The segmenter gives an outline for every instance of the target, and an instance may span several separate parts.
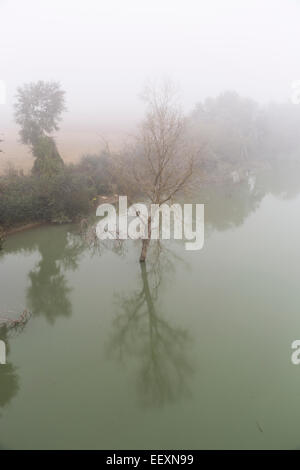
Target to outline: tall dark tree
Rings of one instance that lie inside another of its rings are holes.
[[[60,88],[60,84],[56,82],[49,82],[39,81],[36,83],[28,83],[19,88],[17,92],[17,100],[15,104],[15,115],[16,123],[20,125],[20,135],[22,143],[30,146],[35,160],[33,168],[33,172],[39,174],[51,174],[60,170],[63,166],[63,161],[57,149],[53,135],[53,132],[59,129],[58,123],[61,119],[61,115],[65,109],[65,92]]]

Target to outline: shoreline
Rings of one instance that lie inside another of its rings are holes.
[[[6,231],[5,232],[5,237],[12,235],[16,233],[28,230],[34,228],[44,225],[45,225],[45,222],[34,222],[32,223],[26,224],[14,227]]]

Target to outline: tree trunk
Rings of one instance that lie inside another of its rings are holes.
[[[148,247],[149,243],[149,240],[145,239],[143,239],[142,242],[142,249],[140,257],[140,262],[145,262],[147,254]]]
[[[149,215],[148,220],[148,239],[143,239],[142,242],[142,248],[139,262],[145,262],[146,260],[147,255],[148,247],[150,243],[151,233],[151,218]]]

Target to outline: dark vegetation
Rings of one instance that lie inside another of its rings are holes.
[[[8,170],[0,179],[0,225],[5,229],[14,226],[39,221],[63,223],[72,221],[88,212],[92,204],[92,200],[98,193],[100,188],[105,189],[105,182],[92,170],[96,165],[101,167],[101,157],[97,157],[97,161],[94,166],[85,164],[85,159],[78,165],[65,166],[49,178],[46,174],[35,175],[34,173],[26,175],[13,169]]]

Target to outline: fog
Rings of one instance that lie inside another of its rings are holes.
[[[115,143],[123,141],[135,128],[144,111],[139,95],[147,80],[159,80],[168,76],[179,86],[181,102],[185,112],[190,112],[196,103],[210,96],[214,97],[226,90],[234,90],[242,96],[250,97],[261,103],[272,101],[285,102],[290,100],[292,82],[300,78],[299,48],[300,38],[299,20],[300,4],[295,0],[225,0],[194,1],[172,0],[112,0],[106,1],[100,0],[0,0],[0,52],[1,58],[0,79],[5,82],[7,92],[6,103],[0,105],[0,132],[4,139],[1,165],[8,161],[26,167],[29,153],[26,147],[17,142],[17,127],[14,123],[13,105],[17,87],[27,82],[42,80],[58,80],[66,93],[67,111],[64,115],[57,141],[61,153],[66,162],[77,158],[84,153],[97,151],[101,145],[101,135]]]

